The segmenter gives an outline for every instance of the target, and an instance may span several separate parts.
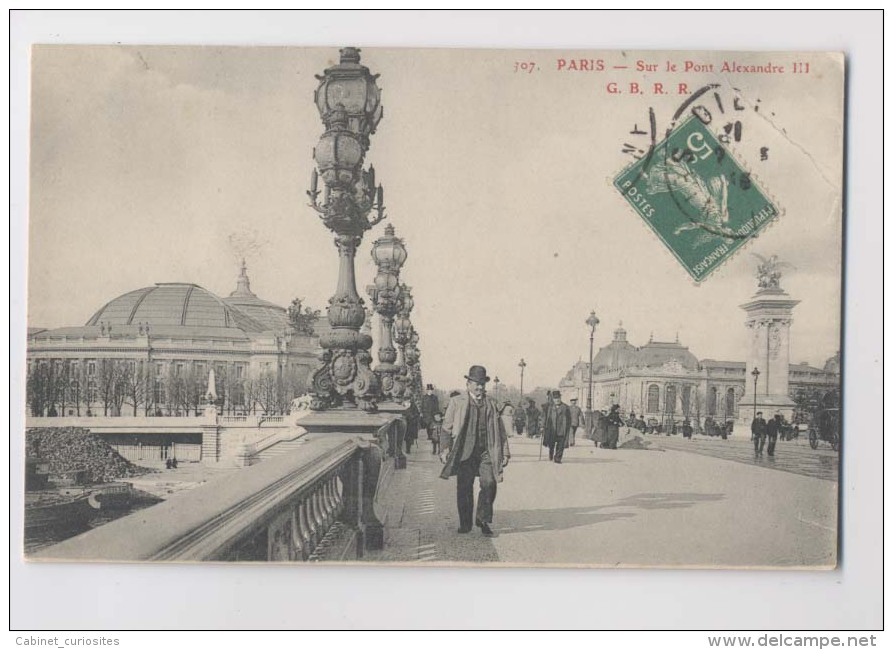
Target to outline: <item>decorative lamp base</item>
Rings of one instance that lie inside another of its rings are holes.
[[[380,392],[380,382],[378,377],[370,368],[372,357],[366,349],[328,349],[323,352],[320,365],[312,375],[311,386],[311,394],[312,398],[311,409],[318,410],[347,406],[355,407],[367,412],[377,411],[376,399]]]

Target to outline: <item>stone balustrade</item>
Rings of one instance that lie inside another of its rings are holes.
[[[316,559],[357,559],[365,550],[383,547],[383,527],[375,513],[375,501],[394,465],[383,460],[400,419],[387,419],[372,435],[357,433],[316,433],[299,449],[170,497],[166,501],[45,549],[32,557],[38,560],[171,561],[312,561]]]

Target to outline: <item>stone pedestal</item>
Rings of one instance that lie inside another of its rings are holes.
[[[767,421],[780,412],[789,422],[792,418],[794,403],[789,396],[790,350],[790,328],[792,321],[792,310],[801,301],[793,299],[779,286],[761,288],[747,303],[740,305],[747,315],[745,323],[749,336],[748,354],[746,360],[745,392],[738,404],[738,418],[734,430],[749,437],[751,424],[755,413],[761,411]],[[753,373],[754,367],[759,370],[755,393]]]

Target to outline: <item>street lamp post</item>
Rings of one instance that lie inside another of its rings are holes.
[[[377,267],[378,271],[373,284],[367,286],[367,291],[380,318],[380,332],[378,356],[379,363],[375,370],[381,382],[382,395],[393,398],[398,397],[402,390],[395,380],[395,375],[399,370],[397,364],[397,351],[393,344],[394,319],[402,307],[401,285],[399,281],[399,273],[407,257],[407,252],[402,240],[395,236],[393,225],[387,224],[384,236],[373,242],[372,257]]]
[[[419,407],[422,400],[422,386],[420,362],[420,352],[418,345],[420,338],[418,332],[413,328],[405,349],[405,355],[406,363],[409,373],[409,393]]]
[[[366,315],[364,303],[357,292],[355,274],[355,255],[364,233],[385,218],[382,185],[376,185],[374,168],[364,169],[364,160],[371,138],[382,116],[380,93],[375,76],[361,62],[358,48],[347,47],[340,50],[340,63],[326,69],[313,96],[326,130],[314,150],[315,167],[312,172],[310,189],[307,193],[323,224],[334,233],[340,261],[337,287],[326,312],[331,328],[319,338],[323,351],[320,362],[311,379],[312,408],[319,409],[348,405],[374,412],[380,389],[380,381],[370,368],[372,337],[361,331]],[[324,190],[318,189],[320,177],[325,185]]]
[[[593,370],[593,350],[594,334],[599,321],[593,309],[585,323],[590,326],[589,368],[587,402],[587,421],[591,421],[592,405]]]
[[[523,401],[523,397],[524,393],[523,390],[524,370],[527,365],[523,358],[519,361],[520,375],[520,392],[522,403]]]
[[[409,346],[414,329],[410,317],[414,304],[411,287],[401,283],[400,288],[400,305],[393,325],[394,339],[398,347],[398,354],[396,364],[397,370],[393,375],[393,386],[391,390],[391,396],[396,399],[403,399],[410,387],[410,370],[406,358],[407,345]]]
[[[758,378],[761,373],[757,367],[754,367],[751,373],[754,379],[754,389],[753,412],[753,419],[757,418],[756,417],[757,409],[757,384]]]

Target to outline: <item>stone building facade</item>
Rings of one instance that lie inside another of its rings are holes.
[[[102,305],[84,325],[51,329],[29,328],[27,347],[29,414],[34,415],[183,415],[199,413],[210,387],[223,413],[282,412],[292,397],[305,391],[308,377],[320,353],[317,337],[297,336],[290,328],[286,309],[264,300],[252,293],[244,261],[235,291],[224,299],[193,283],[162,283],[128,292]]]
[[[686,417],[702,426],[708,416],[718,422],[733,421],[738,417],[739,403],[745,392],[746,369],[744,361],[701,360],[677,339],[671,342],[650,340],[640,348],[627,342],[627,331],[620,325],[614,332],[612,342],[601,348],[593,358],[592,407],[597,410],[607,409],[613,404],[619,404],[624,415],[634,413],[659,422],[680,421]],[[824,391],[839,388],[839,357],[835,356],[822,369],[803,364],[789,364],[789,390],[793,399],[800,391]],[[578,361],[558,384],[564,399],[578,398],[580,406],[586,406],[589,383],[589,363]]]

